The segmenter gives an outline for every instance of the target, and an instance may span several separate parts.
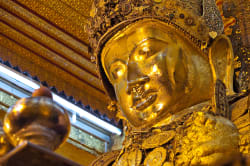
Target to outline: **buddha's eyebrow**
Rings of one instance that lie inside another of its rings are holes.
[[[130,58],[137,47],[144,43],[146,41],[150,39],[154,39],[152,38],[146,38],[144,39],[138,43],[134,42],[133,41],[134,46],[133,47],[129,53],[129,56],[128,54],[129,58],[130,60]]]
[[[138,43],[134,43],[134,46],[132,50],[131,48],[131,51],[129,53],[129,60],[133,54],[133,53],[135,50],[137,48],[145,43],[146,41],[151,40],[160,41],[166,43],[164,44],[169,44],[167,42],[160,39],[157,39],[153,37],[150,37],[146,38],[141,41],[137,44]]]

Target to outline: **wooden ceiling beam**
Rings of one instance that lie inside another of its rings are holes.
[[[79,41],[73,37],[69,34],[62,31],[51,24],[45,20],[14,2],[10,0],[6,1],[7,0],[0,0],[0,6],[13,13],[21,18],[30,24],[35,28],[37,29],[60,42],[88,59],[90,59],[90,55],[88,53],[88,45],[84,44],[84,43]]]
[[[16,29],[2,22],[0,22],[0,33],[4,34],[4,35],[13,40],[20,45],[25,48],[36,54],[57,66],[59,68],[70,73],[71,74],[75,77],[83,81],[89,85],[101,91],[102,91],[103,88],[101,83],[99,79],[72,63],[68,61],[53,51],[41,45],[35,41],[30,38],[26,36]],[[0,8],[0,12],[2,12],[1,10]]]
[[[61,30],[69,35],[75,39],[86,44],[88,44],[88,37],[84,30],[84,27],[87,21],[87,17],[78,14],[68,6],[67,5],[63,5],[60,0],[46,1],[48,0],[15,0],[15,3],[24,8],[35,15],[43,19],[57,28]],[[7,0],[10,1],[12,0]]]
[[[37,76],[42,81],[46,81],[50,87],[55,86],[58,91],[64,91],[67,96],[73,96],[76,101],[81,100],[84,105],[90,105],[93,109],[97,109],[102,112],[106,110],[106,106],[108,101],[106,95],[98,90],[86,84],[82,81],[74,77],[68,72],[62,70],[53,64],[44,59],[30,51],[19,45],[15,42],[8,38],[0,34],[0,55],[1,59],[5,61],[8,60],[13,66],[17,66],[23,71],[27,71],[33,76]]]
[[[114,113],[107,112],[106,107],[108,103],[108,98],[106,94],[96,71],[96,65],[90,62],[90,56],[88,52],[88,39],[87,34],[83,31],[88,17],[92,0],[76,0],[72,1],[62,0],[55,0],[51,1],[43,0],[0,0],[0,20],[2,21],[0,27],[0,59],[7,60],[15,66],[19,66],[22,71],[28,71],[32,76],[36,76],[42,81],[46,81],[49,86],[54,86],[60,91],[64,90],[67,96],[72,96],[77,100],[81,100],[84,105],[90,105],[91,107],[109,115],[109,117],[114,117]]]
[[[65,45],[62,44],[56,40],[48,36],[35,28],[28,23],[25,22],[19,18],[0,8],[0,12],[3,13],[2,20],[16,29],[17,29],[30,38],[38,42],[45,47],[51,50],[52,50],[68,61],[74,64],[80,68],[87,71],[94,76],[97,77],[96,70],[96,66],[88,60],[80,55],[76,52],[69,48]]]

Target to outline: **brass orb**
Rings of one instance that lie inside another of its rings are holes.
[[[29,98],[25,98],[21,99],[13,106],[9,110],[5,117],[3,129],[6,134],[12,145],[16,146],[24,141],[28,141],[34,144],[53,150],[57,149],[66,139],[68,137],[70,130],[70,122],[66,110],[65,110],[50,98],[46,97],[31,97]]]

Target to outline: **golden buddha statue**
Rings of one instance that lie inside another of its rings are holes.
[[[92,48],[93,60],[97,63],[104,86],[112,100],[117,102],[117,106],[126,122],[125,137],[122,150],[118,153],[112,152],[99,157],[92,165],[134,166],[145,165],[149,166],[186,165],[220,165],[232,160],[234,155],[240,151],[249,155],[250,151],[249,138],[249,103],[248,90],[244,93],[236,94],[233,89],[233,52],[230,40],[223,33],[223,24],[214,0],[95,0],[91,13],[87,30],[90,36],[90,43]],[[242,123],[234,124],[230,119],[235,120],[243,117]]]

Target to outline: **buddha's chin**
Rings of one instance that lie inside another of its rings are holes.
[[[128,120],[131,125],[136,128],[149,128],[153,126],[160,120],[162,119],[162,118],[161,114],[155,113],[151,110],[147,112],[140,112],[135,116],[133,118],[129,119]],[[147,114],[147,116],[144,115]],[[142,116],[143,115],[145,116]]]
[[[176,107],[175,106],[165,107],[163,105],[156,102],[149,107],[141,111],[137,110],[134,110],[134,114],[128,118],[127,118],[129,123],[134,127],[138,129],[146,129],[150,128],[160,122],[170,117],[174,114],[180,111],[175,110]]]
[[[157,117],[156,119],[153,119],[149,121],[145,120],[140,120],[140,122],[138,123],[133,120],[134,121],[129,121],[130,125],[132,125],[135,130],[145,130],[149,129],[155,125],[158,121]]]

